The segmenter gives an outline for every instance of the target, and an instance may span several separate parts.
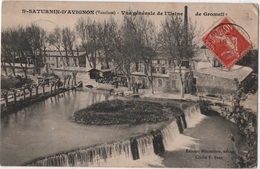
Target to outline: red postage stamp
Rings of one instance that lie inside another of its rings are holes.
[[[249,39],[248,39],[238,30],[236,25],[231,22],[228,18],[223,18],[219,24],[213,28],[210,32],[205,34],[202,39],[202,40],[209,50],[211,50],[227,69],[229,69],[238,61],[251,49],[252,49],[252,46]]]

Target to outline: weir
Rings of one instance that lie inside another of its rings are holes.
[[[175,150],[180,143],[180,137],[182,137],[182,133],[185,128],[193,127],[197,124],[202,120],[204,116],[200,113],[200,109],[198,105],[195,105],[188,108],[184,111],[184,114],[176,118],[161,130],[152,131],[137,137],[131,138],[127,140],[119,142],[115,142],[93,146],[94,147],[83,148],[53,155],[49,156],[50,157],[39,158],[25,164],[29,166],[82,166],[86,167],[90,166],[97,167],[114,166],[112,167],[121,166],[136,166],[134,162],[141,162],[150,160],[156,156],[161,154],[165,151]]]

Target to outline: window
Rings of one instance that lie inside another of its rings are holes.
[[[143,67],[141,63],[137,62],[136,63],[136,71],[139,72],[143,72]]]
[[[152,67],[152,73],[156,73],[156,71],[155,67]]]
[[[174,80],[172,80],[172,89],[176,89],[176,81]]]
[[[140,71],[139,70],[139,62],[135,62],[136,72]]]
[[[181,66],[185,66],[187,68],[191,67],[189,65],[189,61],[182,61],[182,62]]]
[[[162,87],[162,79],[158,79],[158,87]]]
[[[165,60],[162,60],[161,63],[164,64],[166,63]]]
[[[159,73],[160,71],[159,72],[160,68],[158,67],[156,67],[156,73]]]
[[[160,60],[157,60],[157,64],[160,64]]]
[[[196,85],[196,78],[193,78],[193,84]]]
[[[165,67],[162,67],[161,70],[162,74],[166,74],[166,70]]]
[[[144,72],[144,67],[142,66],[140,66],[139,72]]]

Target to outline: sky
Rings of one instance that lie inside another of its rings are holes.
[[[78,18],[82,17],[85,18],[89,17],[96,21],[102,21],[107,19],[112,16],[119,22],[123,19],[122,11],[126,11],[130,9],[136,11],[154,12],[156,14],[148,16],[159,27],[161,23],[166,17],[165,12],[173,12],[184,13],[184,6],[188,6],[188,15],[191,20],[196,22],[203,28],[203,32],[206,32],[216,24],[223,16],[205,16],[206,13],[222,13],[224,17],[228,17],[236,24],[242,27],[248,34],[254,48],[258,48],[258,21],[259,19],[258,6],[253,4],[217,3],[210,4],[200,3],[171,3],[147,2],[143,3],[139,2],[76,2],[61,2],[41,1],[33,2],[35,1],[26,2],[4,1],[2,4],[2,23],[1,28],[4,29],[17,27],[18,25],[25,26],[29,25],[34,22],[45,29],[50,30],[57,26],[61,27],[70,27],[73,29]],[[66,10],[66,14],[54,14],[38,13],[38,10]],[[82,10],[86,11],[90,10],[94,11],[94,14],[69,14],[68,10]],[[105,14],[98,14],[97,11],[110,12],[115,12],[115,15]],[[161,11],[163,15],[156,15]],[[201,16],[197,15],[201,12]],[[33,13],[35,9],[36,13]]]

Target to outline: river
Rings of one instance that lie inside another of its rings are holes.
[[[82,147],[90,146],[95,144],[113,141],[120,141],[132,137],[137,136],[150,130],[161,127],[164,123],[153,124],[131,125],[92,126],[82,125],[77,124],[70,121],[72,115],[75,111],[97,102],[114,99],[114,97],[105,92],[97,91],[69,91],[61,95],[47,99],[20,110],[1,119],[1,160],[0,162],[2,166],[17,166],[36,158],[53,154],[60,152]],[[155,161],[142,166],[186,167],[235,167],[234,160],[234,154],[220,154],[225,159],[220,161],[214,160],[209,160],[195,159],[196,154],[186,152],[187,149],[201,150],[202,149],[214,149],[218,150],[229,149],[233,150],[232,144],[227,136],[232,133],[239,142],[244,138],[238,132],[236,126],[218,116],[208,116],[200,115],[199,119],[185,130],[183,134],[179,135],[175,143],[179,146],[166,150],[159,158],[162,160]],[[214,156],[216,154],[209,154]],[[220,163],[224,161],[224,164]]]

